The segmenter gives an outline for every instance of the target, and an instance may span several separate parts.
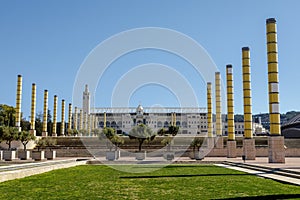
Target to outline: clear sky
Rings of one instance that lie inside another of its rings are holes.
[[[43,110],[43,89],[49,89],[49,109],[53,109],[53,95],[58,95],[59,99],[65,98],[67,103],[72,102],[73,85],[78,71],[85,59],[96,46],[111,36],[130,29],[148,27],[160,27],[174,30],[189,36],[205,48],[220,71],[223,80],[225,80],[225,64],[232,64],[234,69],[235,101],[235,113],[243,113],[242,99],[241,48],[249,45],[251,52],[253,113],[268,113],[267,74],[265,23],[266,18],[274,17],[277,19],[278,31],[279,69],[281,112],[286,112],[292,110],[300,110],[300,94],[297,87],[297,82],[300,72],[299,66],[300,26],[300,0],[255,0],[251,1],[229,0],[196,0],[192,1],[166,0],[155,0],[147,1],[135,0],[79,1],[73,0],[31,1],[0,0],[0,7],[0,103],[15,105],[15,96],[17,75],[21,74],[23,78],[23,85],[22,110],[26,118],[30,115],[31,83],[37,83],[37,112]],[[188,80],[195,92],[200,106],[206,108],[206,87],[202,77],[193,72],[192,66],[180,57],[170,53],[153,49],[132,52],[115,61],[102,77],[95,95],[95,105],[98,107],[111,106],[112,91],[120,78],[130,70],[140,65],[151,63],[158,63],[175,69]],[[166,88],[156,84],[150,84],[140,87],[132,93],[130,100],[125,102],[130,106],[136,106],[140,102],[145,106],[161,105],[170,107],[179,105],[176,95]],[[81,107],[78,98],[74,105]],[[142,78],[148,74],[140,74]]]

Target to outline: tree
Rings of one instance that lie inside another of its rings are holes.
[[[123,145],[124,141],[121,137],[117,135],[115,130],[114,128],[106,127],[102,129],[102,131],[100,135],[99,134],[99,139],[107,138],[105,139],[107,139],[106,144],[106,145],[110,150],[111,152],[112,150],[112,149],[114,146],[116,151],[118,146],[119,147],[122,143]]]
[[[91,130],[91,133],[96,136],[99,136],[100,132],[101,133],[99,129],[95,129]]]
[[[49,148],[51,152],[51,148],[55,146],[57,143],[56,139],[54,139],[50,137],[46,137],[44,138],[40,138],[40,139],[36,141],[36,145],[38,149],[39,152],[41,148],[49,147]]]
[[[26,151],[26,147],[29,141],[37,139],[36,138],[36,137],[28,131],[22,131],[20,132],[19,133],[19,140],[20,140],[24,147],[24,151]]]
[[[167,131],[163,128],[162,128],[158,130],[157,134],[160,136],[164,136],[165,135]]]
[[[7,142],[5,143],[9,146],[8,149],[11,149],[11,142],[15,140],[18,140],[19,138],[19,132],[17,128],[13,127],[1,127],[0,130],[0,138],[1,138]]]
[[[15,126],[15,117],[16,111],[14,107],[13,106],[9,106],[4,104],[1,104],[0,107],[0,126],[8,126],[12,127]]]
[[[179,130],[179,127],[177,126],[169,126],[168,129],[168,134],[171,134],[172,136],[176,136]]]
[[[163,145],[167,146],[167,150],[170,151],[171,150],[172,138],[168,136],[164,138],[161,142]]]
[[[164,145],[167,146],[167,150],[170,151],[171,149],[171,145],[173,142],[173,138],[168,135],[175,136],[176,136],[179,130],[179,127],[177,126],[172,126],[172,125],[168,127],[168,130],[164,130],[163,128],[158,131],[158,134],[162,136],[167,136],[160,142]]]
[[[39,136],[43,135],[42,134],[42,128],[43,124],[42,122],[43,118],[43,114],[42,112],[38,112],[36,115],[35,124],[36,135]]]
[[[196,147],[197,151],[199,151],[202,144],[202,140],[199,138],[194,138],[194,139],[191,144],[193,146],[194,152]]]
[[[41,138],[35,141],[36,145],[36,146],[38,149],[39,152],[40,150],[40,149],[44,148],[46,146],[46,142],[44,138]]]
[[[21,129],[25,131],[29,131],[30,129],[30,127],[31,125],[29,121],[27,121],[24,117],[21,121]]]
[[[129,137],[130,139],[134,139],[138,141],[139,143],[139,152],[140,152],[142,148],[142,144],[146,141],[151,141],[155,139],[156,133],[155,133],[147,126],[143,124],[139,124],[131,129],[129,133]]]

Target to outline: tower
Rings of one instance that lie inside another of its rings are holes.
[[[36,104],[36,85],[34,82],[32,85],[32,89],[31,104],[31,118],[30,122],[31,120],[30,127],[30,133],[35,136],[36,136],[35,124],[35,120]]]
[[[84,116],[86,113],[86,115],[90,114],[90,93],[88,89],[88,85],[86,83],[85,88],[85,89],[83,93],[83,105],[82,107]]]
[[[222,121],[221,104],[221,83],[220,72],[215,72],[215,92],[216,116],[216,148],[223,148],[223,144],[222,129]]]
[[[57,134],[57,103],[58,99],[57,95],[54,95],[54,101],[53,116],[53,123],[52,136],[55,136],[56,138]]]
[[[227,65],[226,68],[227,89],[227,115],[228,121],[227,119],[228,125],[228,132],[227,151],[227,157],[232,158],[236,157],[236,148],[235,133],[234,114],[234,95],[233,76],[233,70],[232,65]]]
[[[42,134],[42,136],[48,136],[47,130],[47,126],[48,112],[48,90],[44,90],[44,106],[43,119]]]
[[[279,89],[278,66],[278,60],[277,56],[278,52],[277,47],[277,36],[276,19],[270,18],[266,20],[267,49],[268,67],[268,79],[269,101],[269,107],[270,129],[270,135],[268,143],[269,145],[269,163],[285,163],[284,137],[281,136],[280,118],[279,101]]]
[[[243,142],[243,151],[246,160],[255,160],[256,154],[255,144],[255,140],[253,139],[252,118],[252,110],[251,89],[251,78],[250,57],[250,48],[248,47],[243,47],[242,50],[242,61],[243,83],[243,87],[244,109],[244,134],[245,136]]]
[[[21,131],[21,110],[22,94],[22,76],[20,75],[18,75],[17,85],[16,100],[16,128],[18,128],[18,131]]]

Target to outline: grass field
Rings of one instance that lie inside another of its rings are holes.
[[[170,165],[150,173],[127,173],[115,170],[104,165],[86,165],[65,169],[57,170],[50,172],[21,179],[0,183],[0,199],[15,199],[112,199],[116,200],[121,199],[222,199],[239,198],[243,197],[246,199],[287,199],[291,198],[295,199],[300,198],[300,187],[281,183],[236,171],[210,165]],[[129,165],[123,167],[132,168],[131,170],[146,170],[155,167],[160,168],[160,166],[148,165]]]

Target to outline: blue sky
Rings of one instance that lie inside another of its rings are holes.
[[[22,109],[25,117],[29,117],[31,96],[31,83],[37,83],[37,112],[42,111],[43,89],[49,89],[49,109],[53,109],[53,95],[58,95],[59,99],[65,98],[67,103],[72,102],[73,85],[78,71],[84,60],[97,45],[112,36],[126,30],[145,27],[158,27],[172,29],[182,33],[192,38],[205,48],[219,69],[225,81],[225,64],[232,64],[234,69],[235,103],[235,113],[243,113],[242,99],[241,48],[248,45],[251,50],[253,113],[268,113],[267,76],[266,43],[265,34],[265,20],[270,17],[277,18],[278,30],[279,67],[281,112],[286,112],[292,110],[300,110],[300,94],[297,90],[296,81],[300,73],[298,60],[300,41],[300,16],[299,12],[300,1],[284,0],[240,1],[236,0],[184,1],[174,0],[132,1],[93,1],[59,0],[47,1],[29,1],[0,0],[0,10],[0,103],[15,105],[15,96],[17,75],[21,74],[23,78],[23,86]],[[96,107],[110,106],[112,91],[117,82],[124,73],[137,66],[148,63],[158,63],[173,67],[189,81],[197,96],[199,106],[206,107],[206,89],[204,81],[199,74],[194,73],[192,66],[180,57],[167,52],[149,49],[129,53],[113,63],[103,76],[98,86],[95,96]],[[154,84],[144,86],[134,91],[129,101],[129,106],[135,106],[140,102],[145,106],[151,106],[156,104],[170,107],[179,105],[178,100],[174,94],[166,88]]]

